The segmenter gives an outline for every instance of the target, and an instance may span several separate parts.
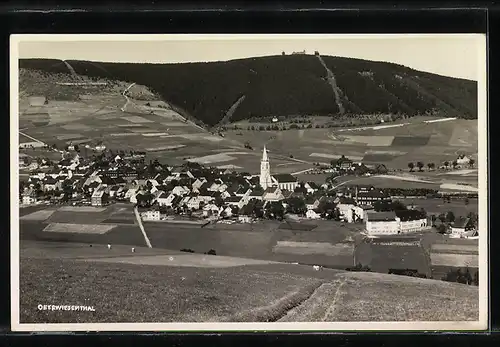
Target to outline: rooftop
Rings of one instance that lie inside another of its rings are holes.
[[[370,221],[392,221],[396,220],[396,213],[392,211],[388,212],[367,212],[367,220]]]
[[[280,183],[292,183],[297,182],[297,181],[296,177],[295,177],[290,174],[276,174],[278,175],[273,175],[274,179]]]

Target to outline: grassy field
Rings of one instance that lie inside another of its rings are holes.
[[[290,293],[310,285],[312,277],[284,274],[273,272],[254,271],[250,268],[209,269],[178,267],[145,266],[126,264],[91,263],[82,261],[39,259],[23,259],[21,263],[21,323],[38,322],[94,322],[197,322],[226,320],[236,314],[250,309],[269,305]],[[96,308],[95,312],[61,312],[37,311],[37,305],[41,303],[53,304],[90,305]]]
[[[362,229],[361,225],[342,225],[338,222],[330,221],[318,221],[313,223],[316,227],[312,230],[300,230],[285,223],[270,222],[256,223],[257,224],[213,225],[204,228],[187,224],[155,223],[144,223],[146,231],[153,247],[172,250],[191,249],[198,253],[207,252],[211,249],[215,249],[218,255],[243,257],[276,261],[297,262],[308,264],[318,264],[331,267],[342,268],[352,265],[352,251],[326,254],[323,248],[318,248],[311,243],[318,242],[322,243],[327,247],[335,248],[337,244],[350,244]],[[40,220],[22,220],[20,226],[20,236],[22,240],[72,242],[81,243],[144,246],[145,242],[139,227],[131,222],[114,225],[112,229],[95,230],[93,215],[100,214],[104,222],[101,226],[108,226],[112,219],[104,219],[109,212],[66,212],[56,211],[46,221]],[[73,231],[59,228],[67,222],[72,214],[78,219],[80,224],[76,225]],[[275,248],[279,242],[297,242],[296,247]],[[60,232],[49,232],[47,228],[55,228]],[[89,225],[89,231],[81,228]],[[63,214],[66,219],[61,219]],[[114,207],[107,210],[117,209]]]
[[[91,247],[87,245],[23,242],[21,251],[20,274],[20,303],[21,323],[150,322],[277,321],[321,321],[476,320],[478,313],[477,287],[434,281],[427,281],[405,277],[363,273],[358,274],[332,270],[315,271],[309,266],[282,264],[245,265],[222,268],[162,266],[153,266],[117,263],[127,252],[126,248],[115,247],[109,250],[105,247]],[[41,311],[37,309],[38,304],[59,305],[85,305],[95,307],[95,312]],[[138,248],[134,256],[141,259],[144,255],[163,257],[161,250]]]

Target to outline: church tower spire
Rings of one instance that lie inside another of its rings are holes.
[[[260,178],[260,185],[264,190],[272,186],[272,181],[270,173],[270,165],[265,144],[264,146],[263,153],[261,161]]]

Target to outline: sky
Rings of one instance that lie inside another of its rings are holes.
[[[185,63],[190,62],[224,61],[242,58],[275,55],[279,55],[284,51],[289,54],[295,51],[305,51],[309,54],[319,51],[321,55],[339,56],[396,63],[418,70],[434,73],[446,76],[477,80],[481,65],[487,63],[478,61],[478,50],[486,49],[486,38],[482,35],[460,35],[443,34],[439,35],[321,35],[152,35],[146,36],[130,35],[33,35],[22,37],[19,43],[19,58],[47,58],[69,60],[83,60],[111,62]]]

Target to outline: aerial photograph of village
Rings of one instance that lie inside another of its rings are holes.
[[[87,41],[20,42],[18,66],[18,116],[19,244],[19,323],[318,322],[360,322],[479,321],[479,238],[483,236],[479,222],[478,143],[482,130],[478,128],[478,71],[452,67],[463,60],[433,68],[428,61],[460,57],[453,49],[469,41],[443,41],[443,49],[419,64],[411,49],[423,49],[426,41],[406,38],[374,50],[369,40],[332,43],[309,40],[288,40],[269,43],[201,41]],[[387,52],[392,49],[408,50],[408,58]],[[355,54],[362,45],[373,55]],[[155,60],[144,57],[154,51]]]

